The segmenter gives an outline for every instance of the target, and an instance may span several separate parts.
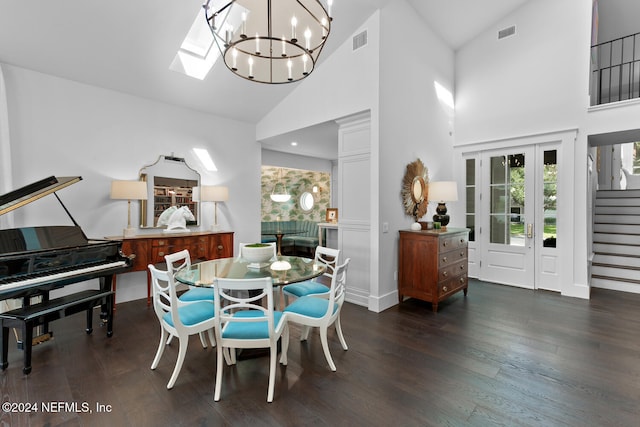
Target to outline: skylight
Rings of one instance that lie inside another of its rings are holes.
[[[207,24],[202,12],[199,12],[181,45],[169,68],[174,71],[180,72],[194,78],[203,80],[213,66],[220,55],[219,51],[214,45],[214,40],[210,29]]]

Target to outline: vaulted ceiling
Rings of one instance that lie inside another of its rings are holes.
[[[0,62],[71,80],[255,124],[299,83],[288,85],[268,85],[249,82],[234,75],[219,61],[203,81],[170,70],[169,66],[195,18],[202,13],[202,0],[166,0],[161,2],[150,0],[112,0],[100,2],[85,0],[60,0],[38,3],[14,0],[0,0]],[[433,30],[453,49],[457,49],[477,34],[529,0],[406,0]],[[374,11],[396,0],[334,0],[332,32],[322,53],[319,64],[356,31]],[[296,136],[288,135],[285,142]]]

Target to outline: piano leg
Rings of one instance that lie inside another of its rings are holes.
[[[87,335],[91,334],[93,330],[92,325],[93,312],[93,308],[89,308],[86,312],[86,328],[85,330]]]
[[[1,332],[0,347],[1,357],[0,368],[4,371],[8,366],[8,339],[10,332],[10,328],[4,326],[2,320],[0,320],[0,334]]]
[[[31,363],[32,351],[33,329],[33,325],[28,322],[23,322],[22,327],[24,348],[23,349],[24,364],[23,371],[24,374],[27,375],[32,371]]]

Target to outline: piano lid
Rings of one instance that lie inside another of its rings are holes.
[[[82,180],[81,176],[71,177],[59,177],[52,176],[20,188],[0,196],[0,215],[7,213],[66,187]]]

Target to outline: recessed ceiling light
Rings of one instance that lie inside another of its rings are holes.
[[[295,142],[291,142],[291,146],[297,146],[298,144],[298,143],[294,141]]]

